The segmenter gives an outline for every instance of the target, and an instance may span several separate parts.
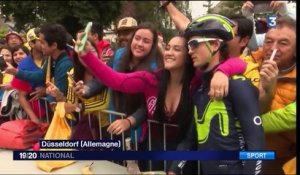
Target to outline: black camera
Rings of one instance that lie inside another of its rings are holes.
[[[253,12],[255,14],[263,14],[272,13],[273,11],[273,10],[270,5],[270,2],[272,1],[252,1],[253,5],[254,5]]]
[[[4,59],[3,55],[0,55],[0,68],[1,72],[5,70],[7,67],[7,65]]]

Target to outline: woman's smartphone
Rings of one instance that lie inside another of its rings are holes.
[[[91,30],[92,24],[92,22],[89,22],[87,25],[83,34],[81,37],[80,41],[80,45],[78,49],[78,52],[82,52],[83,51],[88,38],[88,35]]]
[[[1,73],[3,71],[8,67],[4,59],[3,55],[0,55],[0,67]]]

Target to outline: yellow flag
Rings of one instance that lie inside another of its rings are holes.
[[[65,117],[66,117],[64,105],[65,105],[65,102],[58,102],[50,125],[44,139],[47,140],[52,140],[50,139],[57,140],[66,140],[70,138],[71,134],[71,129],[67,122],[66,121]],[[50,172],[55,169],[64,167],[69,165],[75,162],[74,160],[50,160],[52,161],[44,160],[46,161],[42,160],[40,161],[36,161],[37,167],[44,171],[49,172]],[[64,149],[64,150],[68,151],[72,151],[69,149]],[[50,149],[46,149],[49,151],[53,151],[53,149],[49,150]],[[62,151],[61,148],[60,151]]]

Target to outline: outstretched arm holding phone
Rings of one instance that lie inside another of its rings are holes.
[[[170,1],[167,5],[163,6],[166,10],[168,13],[170,17],[174,23],[177,29],[182,32],[185,31],[185,30],[190,22],[190,19],[185,16],[182,12],[177,9],[175,5],[171,2]],[[161,3],[163,2],[161,1],[160,1]]]

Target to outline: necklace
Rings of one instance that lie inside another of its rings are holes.
[[[279,73],[282,74],[283,74],[291,72],[296,65],[296,63],[295,63],[290,67],[288,68],[283,70],[279,70]]]

